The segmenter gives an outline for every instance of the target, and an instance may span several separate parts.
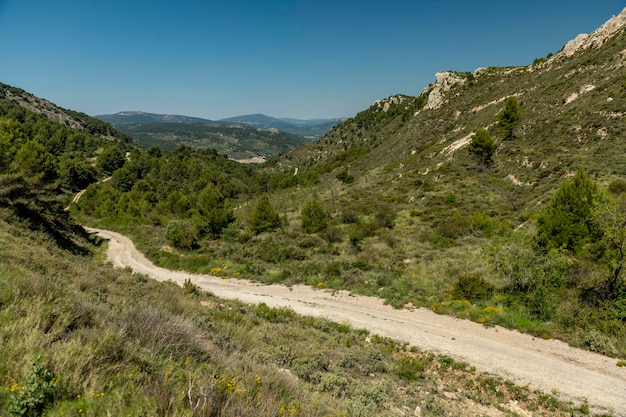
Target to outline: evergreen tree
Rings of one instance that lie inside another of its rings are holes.
[[[116,145],[111,145],[106,147],[98,157],[97,160],[97,166],[105,172],[111,174],[116,170],[122,167],[126,161],[125,156],[124,150],[120,146]]]
[[[595,216],[602,230],[602,242],[605,246],[605,250],[604,259],[610,272],[607,282],[606,288],[609,296],[617,296],[621,293],[626,294],[626,284],[622,277],[622,272],[626,263],[626,194],[621,194],[605,195],[598,207]]]
[[[35,181],[43,180],[48,181],[55,179],[57,176],[57,169],[56,162],[52,156],[46,152],[43,145],[29,139],[16,153],[11,164],[13,171],[22,173],[25,177]]]
[[[521,116],[521,108],[516,98],[514,97],[510,97],[505,100],[505,105],[504,109],[500,112],[499,117],[498,123],[500,127],[504,130],[505,135],[504,139],[513,139],[514,137],[513,131],[515,127]]]
[[[493,155],[498,146],[486,129],[480,127],[472,137],[468,149],[469,153],[477,156],[482,166],[489,166],[492,162]]]
[[[326,229],[328,225],[328,216],[320,202],[316,200],[310,200],[304,207],[301,212],[302,230],[307,233],[315,233]]]
[[[281,225],[280,217],[272,205],[267,194],[263,194],[258,200],[256,204],[253,208],[250,217],[250,229],[256,234],[276,229]]]
[[[556,249],[563,249],[573,252],[578,252],[586,243],[595,242],[603,235],[594,215],[594,210],[600,198],[598,187],[588,176],[584,170],[579,170],[574,177],[566,181],[557,191],[548,205],[542,211],[537,221],[537,233],[539,246],[545,250]]]

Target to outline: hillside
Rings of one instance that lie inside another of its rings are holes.
[[[44,99],[35,96],[19,88],[0,83],[0,100],[30,111],[36,114],[40,115],[49,120],[71,128],[75,130],[93,135],[110,140],[117,139],[129,142],[130,138],[124,136],[117,131],[108,124],[82,113],[62,108]]]
[[[275,118],[260,114],[246,115],[222,119],[223,122],[236,123],[244,124],[253,127],[263,129],[276,129],[282,132],[290,133],[308,138],[314,138],[319,139],[327,133],[336,125],[344,120],[339,118],[331,119],[313,119],[307,120],[287,118]]]
[[[136,124],[161,123],[211,123],[212,120],[181,115],[159,114],[136,111],[124,111],[113,114],[96,115],[94,117],[105,122],[117,127]]]
[[[472,73],[445,72],[437,74],[436,80],[417,97],[398,95],[378,101],[369,108],[336,128],[319,142],[280,159],[278,164],[291,174],[297,166],[302,174],[309,166],[317,169],[343,153],[357,150],[368,154],[349,165],[359,175],[378,167],[387,167],[388,172],[380,177],[400,187],[410,185],[413,180],[436,181],[438,176],[470,171],[474,163],[466,149],[472,133],[481,127],[486,127],[499,143],[491,175],[505,180],[510,173],[521,183],[534,184],[529,189],[532,194],[539,196],[570,172],[582,166],[605,179],[622,174],[619,151],[624,145],[622,140],[625,95],[624,36],[623,27],[598,46],[583,48],[572,54],[559,53],[548,59],[543,58],[526,67],[494,68],[481,68]],[[503,140],[504,134],[496,123],[507,97],[515,97],[522,107],[522,115],[516,127],[514,140]]]
[[[310,142],[302,136],[285,132],[272,128],[251,127],[244,123],[236,123],[210,120],[178,115],[167,115],[139,112],[122,112],[112,115],[100,115],[96,117],[114,126],[134,139],[136,144],[145,148],[157,146],[166,151],[170,151],[182,145],[198,149],[214,149],[229,156],[229,158],[246,162],[261,162],[268,158],[293,150]]]

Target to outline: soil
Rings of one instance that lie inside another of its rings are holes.
[[[547,392],[559,392],[561,399],[582,403],[586,399],[595,412],[611,412],[618,416],[626,416],[626,368],[617,366],[617,360],[572,347],[558,340],[545,340],[499,327],[486,327],[478,323],[437,314],[427,309],[395,309],[377,298],[352,295],[344,291],[327,291],[304,286],[265,285],[238,279],[227,279],[206,275],[198,275],[156,267],[139,252],[129,238],[114,232],[95,229],[87,229],[109,240],[108,259],[115,267],[126,267],[160,281],[172,281],[182,285],[186,279],[219,297],[239,300],[246,303],[264,303],[272,307],[289,307],[299,314],[323,317],[408,343],[422,350],[447,355],[475,366],[480,371],[496,374],[517,383]]]

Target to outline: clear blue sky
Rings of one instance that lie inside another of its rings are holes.
[[[19,87],[62,106],[92,115],[129,110],[188,115],[216,119],[258,112],[277,117],[309,118],[351,116],[368,107],[374,100],[398,93],[416,95],[434,79],[434,72],[446,70],[470,71],[483,66],[527,65],[535,58],[557,51],[576,34],[591,32],[626,6],[624,0],[541,0],[511,1],[359,0],[305,1],[181,0],[0,0],[0,82]]]

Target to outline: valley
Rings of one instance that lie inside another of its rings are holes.
[[[580,35],[559,50],[524,66],[480,68],[472,72],[441,71],[418,95],[396,94],[379,100],[347,120],[272,119],[258,114],[217,122],[185,116],[130,112],[112,115],[115,125],[56,105],[16,87],[0,84],[0,358],[0,415],[107,415],[420,416],[468,415],[509,416],[626,416],[626,158],[626,9],[588,35]],[[302,130],[284,133],[274,123],[280,122]]]

